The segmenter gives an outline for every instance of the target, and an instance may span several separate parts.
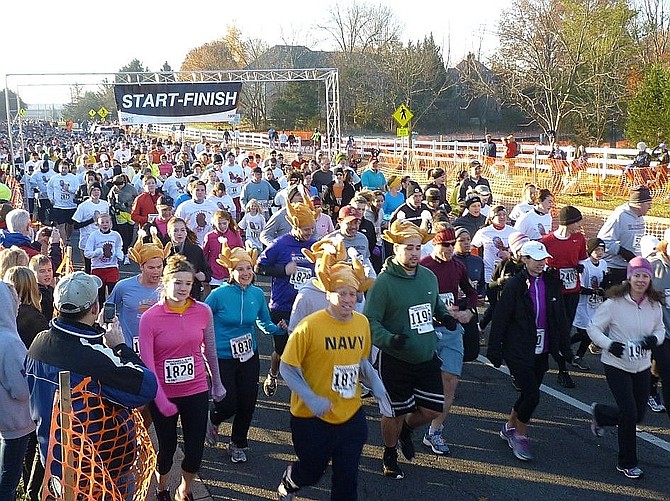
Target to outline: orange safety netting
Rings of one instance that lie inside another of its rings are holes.
[[[604,175],[590,164],[581,163],[577,160],[569,161],[550,159],[537,159],[535,165],[530,158],[517,157],[512,159],[486,158],[482,161],[482,176],[489,180],[495,203],[501,203],[510,209],[520,201],[526,183],[532,183],[541,188],[548,188],[555,196],[554,222],[556,226],[558,208],[566,203],[564,196],[581,193],[593,194],[594,207],[579,207],[584,216],[584,231],[588,237],[595,236],[611,211],[599,208],[596,196],[617,197],[626,200],[631,188],[642,184],[648,186],[656,204],[670,200],[670,184],[668,180],[667,166],[663,165],[651,168],[636,168],[622,169],[622,176]],[[460,150],[456,155],[452,151],[440,153],[415,152],[410,156],[382,150],[380,154],[380,168],[387,178],[391,175],[410,175],[412,179],[422,185],[427,184],[430,169],[439,167],[445,170],[445,182],[449,192],[455,185],[459,172],[468,170],[470,161],[479,158],[477,151],[473,150],[464,154]],[[645,232],[660,237],[670,225],[667,219],[645,216]]]
[[[139,411],[118,406],[104,399],[95,391],[96,387],[89,376],[71,390],[71,405],[64,399],[61,406],[60,392],[56,393],[51,428],[42,500],[111,501],[143,501],[147,498],[152,476],[156,465],[156,454]]]

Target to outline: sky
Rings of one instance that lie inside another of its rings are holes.
[[[95,91],[102,77],[75,76],[71,74],[96,73],[113,74],[135,58],[151,70],[159,70],[166,61],[177,71],[189,50],[223,37],[229,25],[238,26],[244,38],[262,38],[268,45],[283,44],[305,45],[314,50],[328,50],[333,49],[314,28],[327,20],[327,13],[319,6],[336,4],[311,0],[218,2],[210,0],[192,0],[176,3],[151,0],[118,0],[103,3],[79,0],[10,0],[3,5],[2,52],[0,59],[0,75],[6,85],[30,105],[69,102],[70,85],[76,82],[86,84],[85,90]],[[432,32],[435,42],[444,48],[444,56],[451,66],[457,63],[469,52],[479,54],[485,59],[496,47],[497,19],[502,9],[509,5],[511,0],[480,0],[439,2],[435,0],[392,0],[359,2],[359,4],[384,5],[390,8],[404,28],[401,40],[420,40]],[[350,0],[336,2],[342,9],[351,4]],[[18,74],[36,74],[41,76],[19,77]]]

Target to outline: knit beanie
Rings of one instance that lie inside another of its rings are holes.
[[[522,233],[517,231],[515,231],[508,236],[508,244],[511,251],[516,255],[518,255],[524,243],[529,242],[529,237]]]
[[[648,260],[640,256],[636,256],[628,262],[627,271],[627,279],[630,279],[636,273],[642,272],[647,274],[651,277],[653,277],[653,272],[652,267]]]
[[[102,187],[100,183],[96,181],[89,186],[89,188],[88,192],[90,196],[90,194],[94,188],[96,188],[100,190],[102,193]]]
[[[595,237],[597,238],[592,238],[587,241],[587,246],[586,244],[587,252],[589,255],[598,247],[603,247],[604,250],[605,248],[605,244],[603,240],[599,238]]]
[[[578,209],[573,206],[568,205],[560,209],[559,216],[559,225],[566,226],[578,222],[582,220],[582,214]]]
[[[629,202],[630,203],[635,205],[639,205],[641,203],[653,201],[651,196],[650,191],[647,187],[643,186],[639,186],[632,189],[630,193]]]
[[[432,240],[433,245],[438,245],[444,242],[455,242],[456,238],[455,232],[453,228],[447,228],[437,232]]]
[[[482,202],[480,197],[475,195],[476,196],[471,196],[465,200],[465,204],[466,208],[468,208],[474,203],[478,203],[482,206]]]

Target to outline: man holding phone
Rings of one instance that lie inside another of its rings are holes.
[[[37,335],[28,352],[25,365],[30,392],[31,413],[36,422],[41,461],[45,464],[48,450],[52,409],[60,371],[70,371],[72,389],[88,376],[99,386],[100,394],[116,404],[131,408],[141,407],[155,398],[157,387],[156,377],[142,362],[136,353],[125,344],[118,320],[114,317],[107,323],[100,324],[103,320],[98,301],[98,289],[103,283],[98,277],[78,271],[62,277],[54,290],[54,306],[59,315],[51,321],[51,327]],[[84,416],[81,422],[87,422],[88,416]]]

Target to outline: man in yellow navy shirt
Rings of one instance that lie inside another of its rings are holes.
[[[373,280],[366,278],[361,263],[354,259],[352,263],[336,262],[335,256],[324,254],[319,260],[315,271],[320,285],[327,291],[328,307],[307,316],[292,333],[281,358],[280,372],[291,390],[291,421],[292,439],[298,460],[288,465],[278,488],[278,499],[291,500],[300,488],[315,484],[325,471],[328,464],[332,459],[332,476],[331,499],[340,501],[357,499],[358,468],[363,446],[367,438],[367,425],[361,402],[360,381],[370,388],[380,403],[381,412],[390,415],[390,402],[381,381],[368,360],[371,348],[371,336],[367,318],[355,311],[358,292],[365,292]]]

